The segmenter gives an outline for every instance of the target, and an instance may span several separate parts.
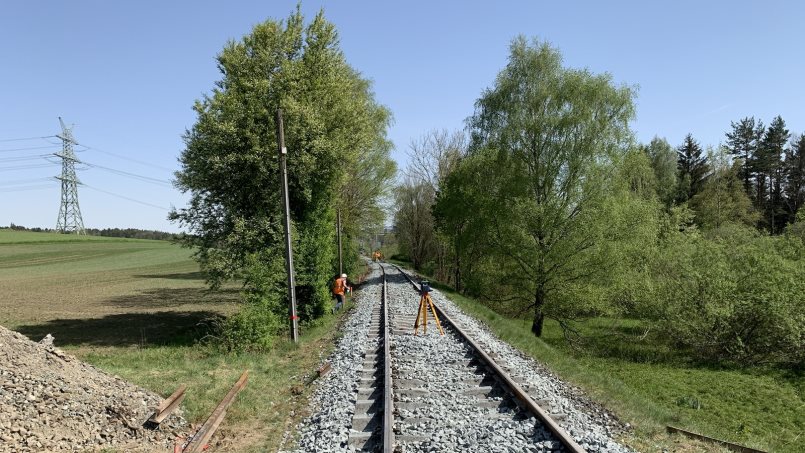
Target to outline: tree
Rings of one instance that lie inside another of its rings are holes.
[[[685,138],[684,142],[677,150],[677,164],[679,175],[680,187],[678,199],[681,202],[686,202],[695,196],[702,188],[706,178],[710,171],[706,155],[704,155],[701,146],[689,133]]]
[[[198,120],[184,136],[186,147],[180,158],[182,168],[176,175],[176,186],[191,195],[187,208],[172,211],[169,217],[190,229],[185,243],[196,248],[195,254],[213,287],[232,277],[243,277],[250,297],[264,306],[282,306],[284,281],[281,263],[284,255],[278,165],[275,111],[283,108],[288,155],[289,189],[300,312],[303,321],[323,314],[330,297],[326,282],[335,270],[335,206],[348,206],[357,213],[348,223],[353,224],[376,210],[382,186],[390,179],[389,146],[385,133],[391,117],[387,109],[375,102],[370,83],[349,66],[339,47],[336,28],[320,13],[306,26],[299,7],[284,21],[271,20],[258,24],[242,40],[229,42],[217,58],[222,77],[213,90],[194,105]],[[369,175],[369,190],[355,194],[356,178]]]
[[[784,165],[785,169],[786,186],[785,193],[789,211],[789,217],[793,223],[797,213],[805,203],[805,135],[800,135],[793,139],[791,145],[787,151]]]
[[[741,176],[744,182],[744,187],[747,194],[751,196],[751,180],[753,175],[752,166],[761,139],[765,130],[762,121],[755,121],[755,117],[747,117],[742,119],[737,123],[731,121],[732,132],[726,132],[728,153],[733,156],[741,160]]]
[[[438,191],[448,176],[456,167],[461,157],[466,153],[467,143],[467,136],[458,130],[451,133],[446,130],[433,130],[410,142],[408,155],[410,160],[405,173],[411,178],[429,184],[434,191]]]
[[[602,238],[602,224],[592,221],[598,214],[608,187],[606,182],[612,168],[611,163],[621,157],[631,137],[627,124],[634,114],[633,91],[627,87],[615,87],[609,74],[595,75],[586,70],[563,68],[560,53],[548,44],[517,37],[511,44],[508,64],[499,74],[493,87],[484,91],[468,124],[471,132],[470,159],[483,161],[487,168],[482,192],[477,190],[476,211],[469,213],[488,222],[484,240],[501,260],[495,272],[507,271],[508,278],[518,280],[514,295],[520,300],[529,300],[523,309],[533,309],[532,332],[539,337],[542,333],[546,307],[556,309],[568,300],[570,285],[588,275],[590,269],[582,264]]]
[[[435,242],[433,220],[431,209],[435,198],[435,194],[430,185],[424,182],[409,178],[403,184],[397,187],[395,205],[394,225],[396,234],[400,244],[400,248],[406,253],[415,268],[421,269],[431,255],[432,248]]]
[[[695,212],[696,223],[704,229],[719,228],[729,222],[746,224],[750,226],[755,224],[757,217],[750,200],[743,189],[741,182],[738,176],[741,170],[741,163],[732,164],[727,156],[728,150],[720,146],[717,151],[708,150],[709,161],[713,166],[712,174],[707,178],[701,191],[691,199],[690,204]]]
[[[757,189],[759,196],[759,200],[765,200],[764,206],[766,226],[772,234],[780,233],[786,222],[785,213],[785,203],[783,199],[783,162],[784,148],[790,137],[790,133],[781,117],[777,115],[766,130],[760,143],[756,161],[759,183]],[[768,181],[768,187],[766,187],[765,181]]]
[[[435,197],[439,192],[449,174],[456,168],[461,157],[466,153],[467,141],[466,135],[459,131],[451,133],[445,130],[433,130],[412,141],[408,148],[409,163],[405,171],[408,179],[408,186],[415,185],[425,185],[429,188],[428,193],[432,195],[427,205],[423,205],[428,211],[432,210]],[[427,232],[427,236],[432,238],[430,246],[423,251],[424,255],[416,257],[420,265],[431,262],[436,266],[430,270],[437,279],[457,285],[455,278],[459,275],[453,269],[455,256],[452,250],[449,239],[435,231]],[[407,211],[407,207],[397,206],[398,212],[403,213]],[[427,225],[431,228],[436,228],[432,220]],[[408,249],[414,249],[413,244],[405,244]]]
[[[646,148],[646,152],[650,160],[651,166],[655,175],[657,196],[664,204],[666,208],[670,208],[675,200],[678,182],[677,179],[677,155],[675,151],[666,139],[655,136]]]

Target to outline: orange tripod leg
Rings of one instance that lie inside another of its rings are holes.
[[[425,307],[426,307],[424,298],[422,298],[418,308],[418,312],[416,320],[414,324],[414,334],[416,335],[418,332],[419,326],[423,324],[423,318],[426,325],[427,320],[425,316],[423,315]]]
[[[432,313],[441,336],[445,335],[443,330],[439,319],[436,312],[434,303],[433,302],[429,295],[428,294],[427,299]]]

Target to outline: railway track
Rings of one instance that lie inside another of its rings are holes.
[[[382,278],[381,283],[382,287],[380,303],[375,305],[372,311],[368,330],[369,344],[363,356],[362,368],[360,371],[355,411],[352,420],[352,425],[348,441],[350,446],[365,451],[381,451],[385,453],[392,453],[394,444],[391,359],[390,344],[390,335],[387,298],[388,298],[385,269],[381,266]]]
[[[486,447],[495,446],[494,451],[554,451],[585,452],[568,433],[520,387],[504,368],[444,312],[437,307],[437,312],[445,328],[445,336],[440,336],[432,317],[426,325],[426,332],[415,336],[413,327],[416,317],[420,288],[412,278],[398,267],[381,264],[382,278],[381,302],[373,306],[367,336],[369,340],[363,358],[348,445],[356,450],[389,452],[422,451],[487,451]]]

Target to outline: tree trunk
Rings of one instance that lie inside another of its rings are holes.
[[[531,330],[533,334],[537,337],[541,337],[543,329],[544,318],[544,314],[542,310],[543,305],[545,300],[545,296],[544,289],[539,285],[535,295],[535,306],[534,317]]]

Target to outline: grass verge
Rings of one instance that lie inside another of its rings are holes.
[[[276,347],[269,352],[232,354],[220,351],[214,347],[201,345],[183,346],[151,346],[143,348],[67,348],[74,354],[90,363],[167,397],[180,384],[188,385],[183,406],[188,420],[201,424],[246,368],[250,371],[249,382],[230,409],[223,424],[215,438],[218,451],[276,451],[282,444],[286,430],[292,429],[304,413],[310,388],[305,384],[314,373],[320,361],[328,355],[340,329],[335,328],[347,311],[343,309],[338,316],[327,315],[317,326],[304,330],[297,345],[286,339],[277,341]]]

